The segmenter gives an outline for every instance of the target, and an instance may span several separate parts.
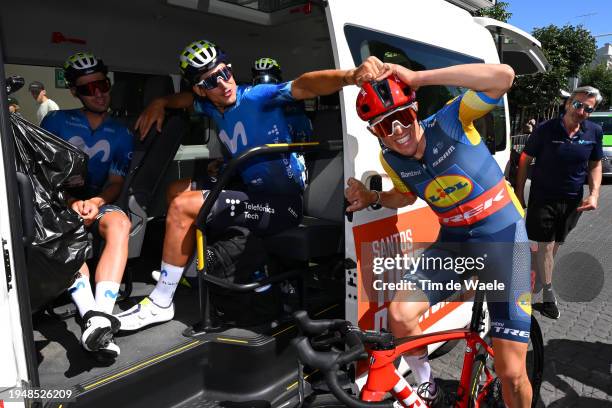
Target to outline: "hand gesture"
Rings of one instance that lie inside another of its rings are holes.
[[[345,196],[350,204],[347,208],[347,212],[352,212],[360,210],[365,208],[372,204],[376,199],[371,196],[376,194],[366,188],[364,184],[352,177],[347,180],[347,187],[345,191]]]

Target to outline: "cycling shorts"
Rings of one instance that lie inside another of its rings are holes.
[[[519,221],[495,233],[477,237],[454,236],[443,228],[437,241],[424,252],[423,259],[451,259],[455,260],[454,269],[440,267],[440,262],[423,262],[424,267],[417,268],[415,272],[404,274],[404,280],[412,282],[419,288],[423,288],[421,281],[429,281],[442,284],[443,290],[433,290],[434,285],[426,285],[423,291],[431,306],[446,299],[457,292],[446,287],[448,282],[461,282],[462,291],[466,288],[465,280],[475,275],[479,283],[491,283],[496,285],[494,289],[484,290],[491,321],[491,335],[498,338],[527,343],[529,338],[531,315],[530,268],[530,251],[524,221]],[[456,262],[459,258],[476,260],[471,272],[457,273],[459,263]]]
[[[213,206],[207,220],[207,227],[215,231],[222,231],[229,226],[243,226],[257,234],[262,236],[275,234],[279,232],[299,225],[302,218],[302,194],[273,195],[268,193],[250,192],[245,188],[244,190],[223,190]],[[210,189],[214,186],[216,179],[211,176],[192,182],[191,190],[202,190],[205,201]]]

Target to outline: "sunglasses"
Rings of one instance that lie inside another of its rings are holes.
[[[194,85],[204,89],[209,90],[215,89],[219,84],[219,80],[222,80],[226,82],[230,80],[232,77],[231,65],[226,65],[209,76],[203,79],[199,82]]]
[[[75,86],[77,93],[83,96],[93,96],[96,94],[96,90],[101,93],[105,93],[109,92],[111,88],[111,84],[109,78],[94,81],[81,85]]]
[[[368,124],[368,130],[376,136],[382,138],[392,135],[394,126],[396,122],[405,129],[409,128],[417,117],[416,108],[416,103],[413,103],[394,110],[372,123]]]
[[[254,78],[253,79],[253,85],[264,84],[276,84],[280,82],[280,80],[276,77],[272,75],[264,74],[266,75],[260,75]]]
[[[583,108],[585,112],[590,114],[591,113],[595,110],[595,107],[593,106],[586,105],[585,103],[575,100],[572,102],[572,106],[577,110]]]

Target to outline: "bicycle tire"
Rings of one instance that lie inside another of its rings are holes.
[[[485,389],[480,385],[485,368],[495,377],[494,371],[491,365],[491,360],[485,351],[483,349],[475,358],[474,365],[472,371],[470,383],[469,408],[484,407],[490,408],[499,407],[505,407],[502,397],[501,390],[501,385],[496,377],[490,384],[490,386]],[[543,374],[544,356],[544,349],[542,333],[539,324],[533,315],[531,319],[530,336],[530,350],[527,355],[527,369],[529,378],[532,388],[533,394],[531,407],[535,408],[539,400]],[[476,405],[477,398],[482,398],[486,401],[481,405]],[[482,395],[483,392],[487,394]]]

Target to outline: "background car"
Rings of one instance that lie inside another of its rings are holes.
[[[612,111],[594,112],[590,115],[589,120],[598,124],[603,127],[603,150],[604,154],[603,161],[603,176],[607,178],[612,178]]]

